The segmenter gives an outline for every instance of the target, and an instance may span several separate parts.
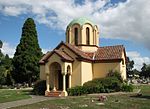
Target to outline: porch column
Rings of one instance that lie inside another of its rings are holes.
[[[63,75],[63,90],[61,94],[61,96],[67,96],[68,95],[66,89],[66,74],[65,73],[61,75]]]
[[[49,70],[48,65],[45,65],[45,69],[46,77],[46,87],[45,96],[47,96],[50,91],[50,74]]]
[[[54,84],[53,91],[56,91],[56,70],[54,73]]]
[[[69,74],[69,88],[71,88],[71,74]]]
[[[49,92],[50,92],[49,88],[50,90],[50,84],[49,86],[50,81],[49,74],[46,74],[46,89],[47,87],[46,91]]]
[[[63,91],[66,91],[66,74],[63,74]]]

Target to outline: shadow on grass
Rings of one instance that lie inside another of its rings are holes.
[[[22,90],[24,96],[25,95],[33,95],[37,96],[35,95],[39,96],[43,96],[45,95],[41,95],[35,94],[36,93],[32,90]]]
[[[141,96],[137,95],[133,95],[129,97],[138,98],[150,99],[150,95],[139,95]]]
[[[24,91],[24,95],[34,95],[33,90],[22,90],[23,93]]]

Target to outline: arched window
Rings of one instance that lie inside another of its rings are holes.
[[[94,35],[95,33],[95,38],[94,36],[95,40],[95,45],[97,45],[97,34],[96,33],[97,31],[95,29],[94,33],[95,31]]]
[[[88,26],[86,29],[86,44],[89,45],[90,43],[90,32]]]
[[[78,28],[75,28],[74,31],[75,41],[75,45],[78,45]]]
[[[70,39],[69,30],[67,31],[68,39],[68,43],[70,43]]]

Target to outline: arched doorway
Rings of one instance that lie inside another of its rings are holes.
[[[71,84],[70,86],[71,82],[70,84],[71,79],[70,81],[71,78],[69,78],[71,74],[71,69],[69,65],[68,64],[67,68],[66,81],[66,89],[70,88]]]
[[[61,65],[59,63],[55,62],[51,64],[50,67],[50,81],[51,85],[54,89],[61,90],[63,89],[63,77],[61,73]]]
[[[66,91],[69,87],[69,74],[67,72],[66,79]]]

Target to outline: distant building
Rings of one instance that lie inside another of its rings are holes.
[[[71,21],[66,30],[66,42],[60,42],[60,44],[52,51],[45,54],[40,61],[40,78],[47,81],[46,82],[47,89],[45,95],[47,95],[48,96],[51,92],[60,91],[60,96],[67,96],[66,88],[71,88],[71,87],[83,85],[86,82],[93,79],[97,78],[101,78],[105,77],[110,70],[116,71],[120,72],[123,79],[126,79],[126,55],[125,48],[121,45],[111,46],[99,47],[99,31],[98,27],[89,20],[86,18],[79,18],[72,21]],[[53,91],[50,91],[50,86],[53,87]]]

